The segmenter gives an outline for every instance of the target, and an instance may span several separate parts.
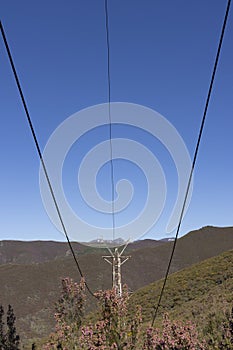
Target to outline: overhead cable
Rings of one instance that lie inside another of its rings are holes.
[[[43,157],[33,124],[29,112],[20,82],[15,66],[9,46],[5,33],[2,23],[0,21],[0,29],[10,64],[15,80],[19,93],[23,106],[32,135],[36,148],[37,152],[39,156],[46,179],[49,189],[51,195],[62,227],[64,233],[70,250],[72,254],[75,264],[78,270],[81,277],[84,278],[84,276],[80,266],[79,262],[75,253],[71,242],[69,238],[65,224],[57,201],[55,195],[49,176]],[[86,287],[89,293],[94,296],[86,281],[85,280]]]
[[[107,72],[108,94],[108,106],[109,128],[109,136],[110,158],[110,171],[111,187],[111,191],[112,213],[112,221],[113,241],[115,238],[115,231],[116,227],[115,222],[115,212],[114,195],[115,191],[114,180],[114,172],[113,155],[112,134],[112,128],[111,107],[111,86],[110,65],[110,48],[109,27],[109,23],[108,4],[108,0],[105,0],[105,22],[106,34],[107,56]]]
[[[196,162],[197,157],[202,136],[206,118],[208,108],[211,95],[215,77],[222,45],[223,40],[226,26],[229,12],[231,3],[231,0],[228,0],[223,23],[220,37],[214,65],[210,82],[207,95],[205,106],[202,118],[201,124],[194,154],[191,168],[188,182],[181,212],[174,241],[169,261],[164,280],[163,285],[159,297],[158,302],[156,306],[154,306],[154,310],[152,322],[152,326],[153,326],[159,309],[164,292],[168,277],[171,265],[175,250],[180,229],[184,214],[184,212],[188,196],[191,183]]]

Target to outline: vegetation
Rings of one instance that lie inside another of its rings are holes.
[[[4,310],[2,305],[0,305],[0,350],[18,350],[19,348],[19,341],[20,339],[16,332],[15,322],[15,318],[13,309],[11,305],[8,306],[7,317],[7,330],[8,331],[4,332],[4,323],[3,318],[4,314]]]
[[[167,316],[164,319],[163,335],[160,334],[160,330],[150,328],[143,332],[142,327],[141,311],[140,308],[135,308],[135,313],[133,318],[129,317],[128,309],[129,297],[128,291],[125,286],[121,297],[117,294],[115,290],[101,291],[95,294],[99,301],[99,319],[93,324],[83,324],[84,317],[85,293],[84,295],[85,285],[83,280],[78,284],[67,278],[62,281],[63,287],[62,296],[57,305],[57,311],[55,315],[56,323],[56,331],[50,337],[50,339],[44,347],[45,350],[56,349],[70,349],[99,350],[115,349],[119,350],[136,349],[142,349],[149,350],[158,349],[185,350],[205,349],[198,340],[197,334],[195,326],[191,324],[187,325],[172,323]]]
[[[209,259],[203,262],[169,276],[161,304],[156,322],[158,326],[161,322],[162,316],[166,311],[172,320],[181,320],[184,322],[190,320],[197,325],[197,329],[201,337],[206,339],[213,349],[221,349],[219,344],[221,343],[225,325],[229,322],[232,304],[233,286],[233,251],[222,253],[220,256]],[[142,310],[143,322],[147,324],[151,320],[153,307],[157,303],[163,280],[151,284],[139,290],[132,295],[132,304],[137,304],[142,305]]]
[[[195,325],[190,322],[190,321],[185,324],[179,321],[171,321],[166,313],[163,319],[162,330],[157,329],[151,327],[147,329],[143,349],[150,350],[190,350],[203,350],[208,349],[204,340],[200,341],[198,338],[198,333]]]
[[[233,349],[233,312],[227,316],[225,322],[218,324],[221,334],[219,339],[204,338],[198,334],[198,330],[194,323],[190,321],[183,322],[179,320],[171,320],[166,312],[163,317],[162,324],[158,327],[143,327],[140,307],[134,306],[133,318],[128,307],[130,303],[132,305],[126,286],[123,290],[121,298],[117,294],[115,290],[101,291],[95,294],[99,301],[98,320],[91,324],[86,323],[84,318],[85,296],[85,284],[82,279],[80,284],[73,282],[71,279],[67,278],[62,281],[62,296],[57,304],[55,317],[56,321],[56,327],[55,332],[51,334],[49,341],[43,347],[44,350],[60,349],[67,350],[105,350],[109,349],[126,350],[206,350],[208,349],[229,350]]]

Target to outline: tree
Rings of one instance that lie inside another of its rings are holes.
[[[15,320],[16,320],[13,309],[11,305],[8,306],[7,319],[7,332],[4,331],[4,323],[3,319],[4,313],[4,309],[2,305],[0,305],[0,350],[18,350],[19,348],[19,335],[16,334]]]
[[[18,334],[16,333],[15,320],[16,320],[13,309],[11,305],[8,305],[7,318],[7,324],[8,330],[6,334],[6,350],[19,350],[19,342],[20,338]]]
[[[4,326],[3,318],[4,314],[4,310],[2,305],[0,305],[0,350],[4,350],[5,341]]]

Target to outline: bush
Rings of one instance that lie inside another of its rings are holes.
[[[188,322],[185,324],[179,321],[170,321],[170,320],[167,314],[165,314],[163,320],[163,324],[161,330],[154,328],[148,328],[146,332],[146,337],[143,348],[145,350],[203,350],[207,348],[203,342],[202,345],[198,339],[198,335],[197,330],[195,325],[190,322]]]
[[[92,324],[83,324],[86,297],[85,294],[85,283],[82,279],[79,285],[71,280],[67,278],[62,281],[62,295],[56,306],[56,311],[55,315],[56,325],[55,331],[50,337],[49,341],[44,346],[44,350],[60,349],[67,350],[110,350],[116,349],[119,350],[178,350],[202,350],[207,348],[204,343],[200,343],[195,325],[190,322],[184,323],[177,321],[170,321],[167,314],[164,316],[162,329],[153,328],[149,328],[145,331],[142,330],[141,308],[135,306],[134,310],[133,317],[128,313],[128,307],[130,300],[127,287],[124,286],[121,298],[115,290],[100,291],[95,295],[98,300],[99,306],[99,317],[97,321]]]

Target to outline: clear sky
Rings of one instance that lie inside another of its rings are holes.
[[[214,62],[227,1],[219,0],[178,0],[174,1],[150,0],[109,0],[110,68],[111,73],[112,101],[134,103],[153,109],[166,118],[181,135],[192,158],[194,151]],[[71,115],[85,108],[108,102],[107,77],[107,55],[104,4],[104,0],[37,1],[1,1],[1,18],[8,40],[41,148],[43,149],[54,130]],[[34,240],[39,239],[64,240],[63,236],[52,224],[43,206],[39,184],[39,161],[5,51],[2,39],[0,39],[0,113],[1,117],[0,140],[1,159],[0,186],[0,239]],[[205,127],[196,166],[192,199],[181,228],[181,234],[206,225],[233,226],[233,163],[232,159],[233,139],[233,47],[232,43],[233,29],[233,9],[231,9]],[[159,220],[145,237],[159,238],[166,236],[166,224],[173,208],[177,192],[177,177],[174,165],[166,149],[146,132],[134,128],[117,126],[113,128],[113,137],[129,138],[142,143],[154,153],[164,171],[167,183],[167,196],[164,210]],[[109,216],[100,216],[83,208],[77,181],[78,165],[91,147],[107,139],[108,131],[106,126],[92,132],[79,146],[75,144],[64,163],[63,184],[67,199],[75,212],[86,220],[104,227],[109,224]],[[145,202],[147,188],[144,174],[132,162],[117,159],[114,163],[116,180],[127,178],[135,188],[134,204],[122,213],[121,223],[127,224],[140,209],[141,203]],[[110,169],[108,164],[103,166],[97,177],[97,189],[106,201],[110,199]],[[85,233],[79,233],[77,240],[85,241]]]

